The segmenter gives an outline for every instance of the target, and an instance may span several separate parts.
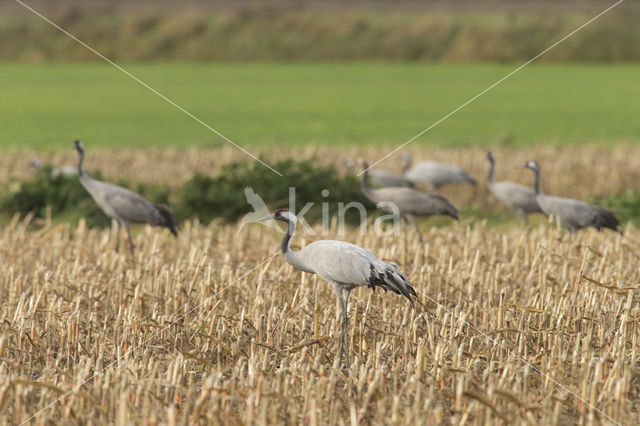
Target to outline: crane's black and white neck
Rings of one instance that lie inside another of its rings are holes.
[[[78,162],[78,175],[82,177],[86,176],[83,169],[84,149],[82,142],[78,140],[77,140],[75,141],[74,142],[74,146],[77,151],[79,155]]]
[[[307,272],[314,273],[314,271],[308,267],[303,256],[300,256],[300,252],[292,250],[290,247],[290,241],[292,236],[296,229],[297,221],[297,216],[287,209],[277,209],[272,216],[267,216],[260,221],[273,220],[280,221],[286,223],[287,229],[285,234],[281,242],[281,251],[286,261],[295,268]]]
[[[536,195],[540,195],[541,194],[540,183],[540,169],[538,164],[536,160],[532,160],[525,163],[525,168],[527,168],[533,170],[535,179],[534,182],[534,190]]]
[[[488,183],[494,183],[494,174],[495,160],[492,152],[488,150],[487,154],[487,158],[490,164],[490,165],[488,173]]]

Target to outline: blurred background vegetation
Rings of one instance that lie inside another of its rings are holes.
[[[614,1],[586,0],[319,1],[217,1],[31,0],[27,4],[239,144],[257,155],[283,147],[357,146],[363,156],[372,145],[395,148],[610,6]],[[22,151],[26,169],[29,158],[49,152],[70,151],[71,140],[83,138],[97,159],[102,149],[144,147],[180,149],[197,145],[216,150],[227,143],[16,2],[0,2],[0,149]],[[640,142],[640,24],[640,2],[627,1],[563,42],[530,65],[415,141],[416,158],[431,157],[437,147],[480,146],[484,148],[635,144]],[[169,202],[182,218],[198,216],[204,221],[238,215],[248,209],[241,189],[249,183],[272,201],[282,199],[291,183],[299,187],[309,201],[319,201],[319,187],[335,186],[331,201],[360,199],[357,182],[337,168],[313,164],[313,156],[291,159],[278,157],[296,181],[273,182],[246,159],[196,175],[170,191],[163,180],[140,184],[127,179],[126,165],[104,179],[135,189],[156,202]],[[14,177],[0,168],[0,210],[7,217],[13,212],[32,212],[43,218],[48,207],[59,217],[86,216],[95,225],[107,224],[73,177],[52,178],[45,169],[28,179]],[[629,192],[599,191],[591,200],[614,208],[630,219],[637,210],[640,188],[629,188]],[[477,197],[465,209],[476,217],[484,217]]]
[[[28,4],[68,32],[117,63],[240,145],[397,145],[410,138],[610,6],[613,2],[596,0],[535,1],[531,0],[372,1],[216,1],[32,0]],[[0,146],[66,150],[70,140],[80,138],[100,147],[217,145],[226,142],[141,86],[86,48],[15,1],[0,3],[0,114],[3,118]],[[624,2],[539,58],[517,74],[420,138],[419,143],[433,146],[563,144],[638,142],[640,138],[640,88],[637,63],[640,57],[640,2]]]
[[[157,1],[121,0],[47,1],[37,0],[28,3],[56,23],[111,59],[121,61],[372,61],[516,62],[529,59],[614,2],[604,1],[465,0],[455,1],[325,1],[315,0],[293,1]],[[544,62],[626,62],[640,60],[640,2],[627,2],[601,18],[540,59]],[[0,33],[0,60],[33,62],[54,61],[99,61],[94,54],[16,3],[8,1],[1,6]]]

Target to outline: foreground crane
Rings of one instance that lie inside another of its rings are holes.
[[[347,242],[332,240],[321,240],[313,242],[299,251],[293,251],[290,247],[290,240],[296,228],[297,218],[294,214],[286,209],[278,209],[274,213],[261,219],[262,222],[273,220],[287,223],[287,230],[281,244],[281,250],[286,261],[295,268],[305,272],[317,274],[332,285],[340,303],[342,312],[342,333],[339,354],[341,365],[344,356],[347,369],[349,365],[348,312],[348,299],[353,289],[362,286],[367,286],[373,290],[377,287],[403,295],[415,306],[411,296],[416,296],[415,290],[411,285],[407,278],[399,269],[396,263],[379,260],[373,253],[361,247]]]
[[[543,193],[540,188],[540,169],[537,161],[528,161],[524,167],[532,170],[535,175],[535,187],[536,199],[543,212],[548,216],[556,217],[560,222],[561,225],[568,229],[571,234],[585,227],[593,227],[600,231],[603,228],[608,228],[623,234],[619,228],[620,224],[614,212],[600,207],[594,206],[582,201],[561,197],[549,196]]]
[[[115,251],[119,252],[121,226],[125,227],[128,237],[130,250],[133,254],[134,247],[130,232],[130,223],[145,223],[155,226],[162,226],[168,228],[173,235],[177,237],[176,222],[170,211],[164,206],[153,204],[138,194],[116,185],[100,181],[92,178],[85,173],[83,168],[84,148],[82,142],[76,140],[73,144],[79,155],[78,172],[80,182],[94,200],[98,206],[106,215],[115,220],[117,224],[116,243]]]

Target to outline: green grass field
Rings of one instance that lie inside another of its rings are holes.
[[[517,65],[440,65],[359,63],[349,64],[161,64],[127,65],[128,70],[240,145],[301,144],[398,144],[413,136],[512,70]],[[60,64],[38,65],[0,64],[0,146],[46,149],[68,149],[70,141],[79,137],[94,146],[117,147],[140,146],[170,146],[223,143],[222,139],[108,64]],[[536,144],[640,142],[640,65],[533,65],[524,69],[419,139],[422,144],[452,145],[509,143],[522,146]]]

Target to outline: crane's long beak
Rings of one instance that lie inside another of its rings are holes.
[[[275,220],[276,219],[272,216],[274,215],[269,215],[262,218],[257,221],[258,223],[262,223],[267,222],[271,220]]]

